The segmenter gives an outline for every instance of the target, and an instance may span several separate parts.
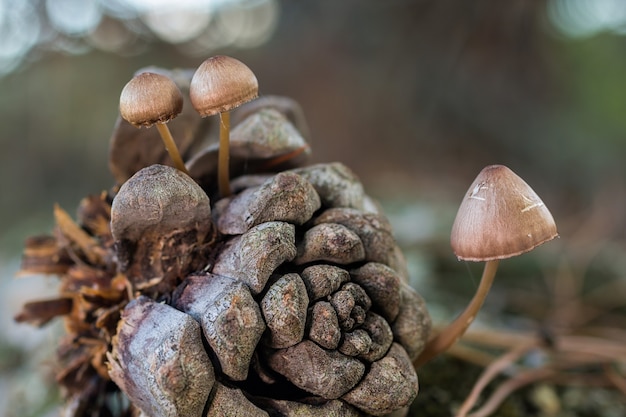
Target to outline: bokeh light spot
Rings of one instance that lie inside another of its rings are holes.
[[[618,34],[623,34],[626,29],[626,3],[622,0],[550,0],[547,7],[547,15],[552,25],[562,34],[568,37],[575,38],[579,38],[590,37],[602,32],[612,32]]]
[[[182,8],[173,10],[151,10],[143,15],[142,19],[159,38],[171,43],[181,43],[192,39],[200,34],[206,27],[211,19],[211,15],[209,9],[199,10],[191,8]]]
[[[65,34],[74,36],[81,35],[91,32],[98,24],[102,16],[101,10],[96,0],[46,0],[46,10],[51,23],[56,29]]]
[[[226,8],[219,16],[222,31],[225,37],[232,39],[232,44],[238,47],[244,47],[249,48],[257,46],[267,41],[273,32],[277,23],[279,7],[275,0],[243,0],[245,1],[234,2]]]
[[[118,20],[105,17],[94,31],[89,35],[88,40],[92,45],[101,50],[111,52],[123,52],[137,37],[137,35],[129,30],[123,23]]]
[[[0,0],[0,75],[9,73],[19,65],[24,57],[38,41],[41,29],[40,22],[35,10],[31,4],[26,2],[16,2],[9,5],[4,1]]]
[[[0,0],[0,77],[12,72],[25,62],[26,56],[40,57],[45,51],[60,52],[73,55],[85,53],[95,49],[118,54],[133,55],[147,50],[152,44],[165,43],[173,44],[184,54],[191,56],[205,56],[219,49],[234,48],[240,49],[257,47],[268,41],[276,29],[280,12],[280,3],[276,0],[47,0]]]

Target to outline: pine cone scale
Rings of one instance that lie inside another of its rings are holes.
[[[200,323],[205,337],[219,361],[222,372],[235,381],[242,381],[247,378],[249,365],[256,346],[266,327],[258,304],[253,298],[247,286],[239,281],[226,277],[209,274],[200,276],[189,276],[181,288],[180,295],[175,295],[173,305],[180,310],[188,314]]]
[[[158,303],[142,296],[131,302],[124,310],[117,334],[113,341],[113,349],[108,358],[111,367],[110,374],[111,378],[147,415],[155,417],[166,416],[200,416],[205,406],[215,379],[213,367],[209,358],[202,346],[199,324],[189,316],[167,305]]]

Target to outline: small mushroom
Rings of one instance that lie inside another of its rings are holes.
[[[149,72],[144,72],[135,76],[126,84],[121,93],[119,108],[121,116],[128,122],[137,127],[149,127],[155,124],[160,134],[164,144],[177,169],[189,175],[166,123],[177,116],[182,111],[183,99],[181,91],[171,79],[165,75]]]
[[[460,338],[472,322],[482,305],[492,284],[500,259],[510,258],[532,250],[539,245],[555,238],[558,234],[553,217],[543,202],[526,182],[506,167],[501,165],[492,165],[483,169],[471,185],[460,206],[451,232],[451,245],[456,256],[461,260],[480,262],[486,262],[479,286],[473,298],[464,311],[451,323],[429,342],[414,363],[418,367],[446,350]]]
[[[204,61],[195,72],[190,85],[190,97],[193,106],[202,117],[209,116],[220,113],[220,147],[218,163],[218,183],[220,194],[224,197],[230,195],[229,172],[229,145],[230,123],[230,111],[244,103],[250,101],[258,96],[258,82],[253,72],[247,66],[237,59],[219,54]]]

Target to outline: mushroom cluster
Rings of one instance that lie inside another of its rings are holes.
[[[27,303],[15,319],[42,326],[59,315],[64,318],[67,335],[59,342],[57,381],[65,389],[65,417],[109,416],[184,417],[241,416],[404,416],[418,392],[417,368],[450,347],[461,336],[478,312],[493,280],[499,259],[521,254],[558,235],[551,214],[531,188],[506,167],[495,165],[483,169],[464,198],[452,230],[452,246],[459,259],[487,262],[478,291],[464,312],[446,328],[430,339],[431,322],[422,297],[409,285],[405,261],[380,206],[367,195],[355,174],[341,163],[304,165],[310,151],[306,123],[298,105],[288,98],[268,96],[252,101],[258,94],[257,78],[243,63],[227,56],[209,58],[195,71],[142,70],[124,87],[120,99],[120,112],[111,141],[109,165],[117,184],[107,192],[85,198],[79,205],[76,221],[58,206],[54,210],[57,226],[53,234],[27,240],[21,272],[59,275],[61,282],[58,298]],[[160,134],[166,148],[151,146]],[[219,125],[204,116],[220,113]],[[137,129],[155,124],[158,129]]]
[[[106,193],[82,201],[76,222],[59,208],[55,235],[28,240],[22,271],[59,274],[63,291],[57,299],[27,303],[18,319],[42,325],[55,316],[64,316],[68,335],[60,344],[58,381],[66,390],[66,415],[75,417],[91,415],[198,416],[250,415],[255,416],[335,416],[402,415],[418,393],[418,381],[413,363],[427,343],[431,324],[422,298],[408,284],[406,265],[385,215],[365,192],[356,175],[341,163],[303,165],[309,150],[305,137],[307,132],[300,108],[289,99],[268,96],[234,109],[257,93],[230,91],[244,89],[232,74],[241,63],[229,68],[230,82],[219,81],[219,67],[211,76],[156,70],[148,71],[172,79],[186,101],[189,93],[192,104],[215,88],[225,90],[226,103],[214,104],[217,112],[233,111],[229,142],[228,186],[218,186],[225,167],[220,155],[226,145],[214,136],[225,137],[224,115],[218,130],[211,119],[182,110],[176,119],[153,113],[157,100],[151,100],[152,108],[132,99],[146,94],[132,93],[129,106],[142,107],[129,114],[120,107],[123,118],[145,116],[149,122],[119,119],[112,139],[110,164],[118,184]],[[184,167],[163,152],[144,152],[152,133],[132,126],[168,121]],[[231,58],[211,59],[223,66],[232,64]],[[208,71],[206,62],[198,71]]]

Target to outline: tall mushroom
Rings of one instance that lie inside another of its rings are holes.
[[[482,170],[471,185],[460,206],[451,233],[451,245],[456,256],[461,260],[480,262],[486,262],[479,286],[473,298],[466,308],[458,317],[431,340],[413,364],[418,367],[445,351],[463,335],[479,311],[493,282],[500,259],[513,257],[529,251],[541,244],[559,236],[552,215],[542,201],[527,183],[505,166],[499,165],[491,165]]]
[[[144,72],[135,76],[126,84],[121,93],[119,107],[121,116],[128,122],[137,127],[149,127],[155,124],[166,148],[176,168],[189,175],[166,123],[177,116],[182,111],[183,103],[182,93],[171,79],[164,75],[148,72]]]
[[[220,139],[218,163],[218,184],[221,197],[231,195],[229,177],[229,145],[230,123],[230,111],[244,103],[250,101],[258,96],[258,82],[253,72],[247,66],[237,59],[219,54],[204,61],[195,72],[190,85],[190,97],[193,107],[204,117],[220,113]]]

